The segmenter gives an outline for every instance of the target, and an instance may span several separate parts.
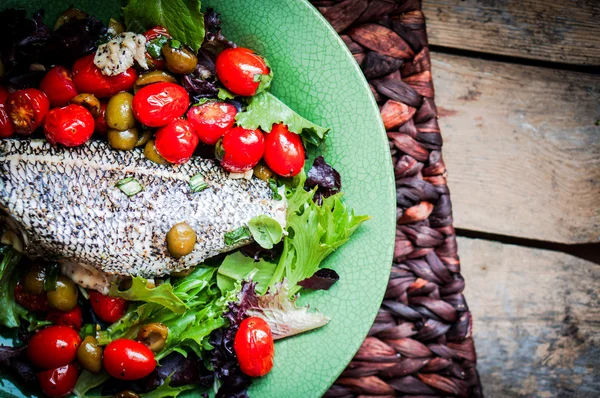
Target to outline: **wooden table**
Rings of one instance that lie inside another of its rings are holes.
[[[484,392],[489,397],[600,397],[600,165],[600,0],[552,1],[539,0],[423,0],[423,10],[427,18],[437,102],[441,117],[440,122],[445,139],[444,153],[452,196],[464,276],[467,282],[466,296],[474,316],[474,331]]]

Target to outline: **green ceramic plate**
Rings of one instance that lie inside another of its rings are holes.
[[[304,294],[301,300],[333,318],[327,326],[316,331],[277,342],[274,369],[270,374],[254,383],[250,393],[251,397],[319,397],[327,390],[356,352],[373,322],[386,288],[393,252],[395,220],[395,188],[388,144],[377,106],[359,68],[339,37],[314,7],[304,0],[209,0],[203,2],[203,7],[212,7],[221,13],[224,33],[239,44],[253,48],[267,57],[275,73],[272,91],[294,109],[313,122],[330,127],[332,131],[322,151],[326,159],[341,172],[346,202],[360,214],[369,214],[373,218],[361,226],[349,243],[331,256],[325,265],[337,269],[341,280],[328,291]],[[23,4],[28,10],[45,9],[47,22],[52,20],[71,3],[106,21],[111,16],[119,16],[119,1],[52,0],[46,1],[9,0],[0,2],[2,8]],[[23,396],[9,380],[4,380],[0,389],[9,395]]]

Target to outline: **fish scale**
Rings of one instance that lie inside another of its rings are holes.
[[[0,140],[0,209],[15,221],[24,237],[26,254],[33,258],[56,258],[63,261],[87,264],[108,274],[121,275],[136,275],[149,278],[185,270],[217,254],[234,249],[248,243],[248,239],[235,245],[225,245],[224,234],[242,226],[258,215],[268,215],[285,225],[285,201],[274,200],[267,183],[259,179],[231,179],[216,161],[195,157],[185,164],[177,166],[158,165],[146,159],[141,150],[117,151],[100,141],[91,141],[76,148],[53,147],[44,140]],[[170,256],[166,247],[166,235],[173,224],[186,221],[198,235],[193,252],[179,259]],[[145,189],[133,197],[129,197],[116,187],[117,182],[127,177],[134,177]],[[189,179],[200,172],[209,188],[197,193],[191,192]]]

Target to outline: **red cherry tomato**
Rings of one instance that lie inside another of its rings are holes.
[[[145,345],[137,341],[126,339],[117,339],[108,344],[105,349],[103,355],[103,364],[106,371],[113,377],[123,380],[135,380],[146,376],[152,372],[156,367],[156,363],[153,352]]]
[[[51,321],[54,325],[61,326],[67,326],[72,328],[78,331],[80,330],[83,322],[82,317],[82,311],[79,305],[76,305],[71,311],[65,312],[55,309],[49,312],[47,316],[46,315],[46,320]]]
[[[29,311],[37,313],[42,312],[46,312],[51,309],[48,302],[46,293],[38,294],[32,294],[27,292],[21,282],[18,282],[15,287],[14,292],[15,301],[24,308]]]
[[[261,377],[268,373],[273,367],[274,347],[273,339],[270,327],[262,318],[256,317],[251,317],[242,321],[234,339],[234,350],[239,362],[242,372],[252,377]]]
[[[101,107],[100,114],[94,119],[95,127],[95,132],[101,136],[106,136],[108,129],[105,118],[107,103],[103,102],[101,103]]]
[[[263,58],[247,48],[239,47],[224,50],[217,56],[216,63],[216,70],[217,76],[226,88],[237,95],[246,96],[250,96],[255,95],[260,84],[260,75],[268,75],[271,71]]]
[[[206,144],[213,145],[229,130],[234,126],[237,109],[232,105],[224,102],[210,101],[201,105],[191,107],[187,113],[187,118],[192,124],[196,133],[201,141]]]
[[[106,296],[96,291],[89,291],[89,297],[92,308],[97,316],[103,321],[109,323],[113,323],[119,320],[124,314],[127,309],[128,305],[127,301],[121,298],[117,297]]]
[[[161,36],[164,36],[171,39],[171,36],[165,27],[157,26],[145,32],[144,34],[147,43]],[[146,57],[147,63],[150,69],[156,69],[161,70],[165,69],[166,65],[166,61],[162,56],[158,59],[153,58],[150,54],[146,52]]]
[[[305,153],[302,141],[299,135],[289,131],[288,127],[282,123],[273,125],[270,133],[266,134],[265,139],[265,147],[264,160],[268,167],[277,174],[284,177],[289,177],[297,175],[304,166],[305,160]]]
[[[40,386],[44,394],[51,397],[61,397],[69,395],[74,388],[78,377],[78,371],[76,363],[72,363],[67,365],[53,369],[43,371],[37,374],[37,378],[40,384]]]
[[[77,350],[81,342],[81,338],[77,332],[71,328],[66,326],[49,326],[35,334],[31,339],[27,347],[27,356],[30,362],[35,366],[44,369],[50,369],[66,365],[74,361],[76,357]]]
[[[74,84],[71,71],[61,66],[56,66],[48,71],[40,83],[40,88],[47,96],[52,107],[61,107],[65,105],[74,97],[78,94]]]
[[[72,147],[81,145],[88,141],[91,137],[95,128],[93,115],[87,109],[80,105],[75,104],[71,104],[64,107],[52,109],[48,114],[44,122],[44,130],[46,138],[53,145],[58,143],[68,147]]]
[[[73,81],[78,92],[83,93],[89,93],[94,95],[99,98],[109,97],[121,91],[129,91],[133,86],[137,78],[137,72],[131,67],[124,72],[115,76],[107,76],[103,74],[100,69],[95,66],[94,61],[94,53],[77,60],[73,66]]]
[[[0,86],[0,139],[5,138],[9,138],[13,135],[15,130],[11,120],[9,118],[5,108],[5,104],[9,96],[8,90],[2,86]]]
[[[49,101],[47,97],[42,91],[32,88],[25,89],[16,91],[9,96],[5,105],[7,113],[15,128],[16,134],[27,135],[32,134],[41,124],[49,109]]]
[[[255,166],[263,156],[265,148],[264,137],[260,129],[250,130],[239,127],[234,127],[225,133],[221,140],[216,144],[215,153],[217,158],[225,170],[235,173],[241,173],[249,170]]]
[[[133,112],[137,120],[143,124],[150,127],[160,127],[165,126],[174,120],[182,116],[189,106],[189,96],[186,90],[182,86],[172,83],[164,82],[147,85],[141,88],[134,96],[132,103]]]
[[[160,36],[166,36],[167,38],[171,38],[171,36],[167,29],[161,26],[154,26],[156,27],[150,29],[144,33],[147,42],[155,39],[159,37]]]
[[[172,163],[179,164],[187,162],[192,155],[198,144],[199,140],[194,130],[192,125],[189,121],[182,119],[178,119],[163,127],[157,131],[155,138],[155,147],[158,152],[163,158]]]

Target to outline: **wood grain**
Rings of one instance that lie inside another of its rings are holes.
[[[474,321],[474,335],[478,356],[478,367],[482,380],[485,396],[489,398],[538,397],[588,398],[600,396],[600,302],[598,296],[600,289],[600,266],[562,253],[515,246],[489,241],[459,238],[458,243],[466,285],[465,293]]]
[[[511,64],[433,53],[432,63],[441,127],[444,134],[444,157],[449,174],[449,186],[454,204],[455,224],[457,228],[565,243],[599,242],[600,238],[600,96],[600,75],[596,75]]]
[[[564,63],[586,65],[600,65],[600,2],[596,0],[560,0],[556,1],[536,0],[423,0],[423,10],[427,18],[428,34],[430,44],[476,51]]]

